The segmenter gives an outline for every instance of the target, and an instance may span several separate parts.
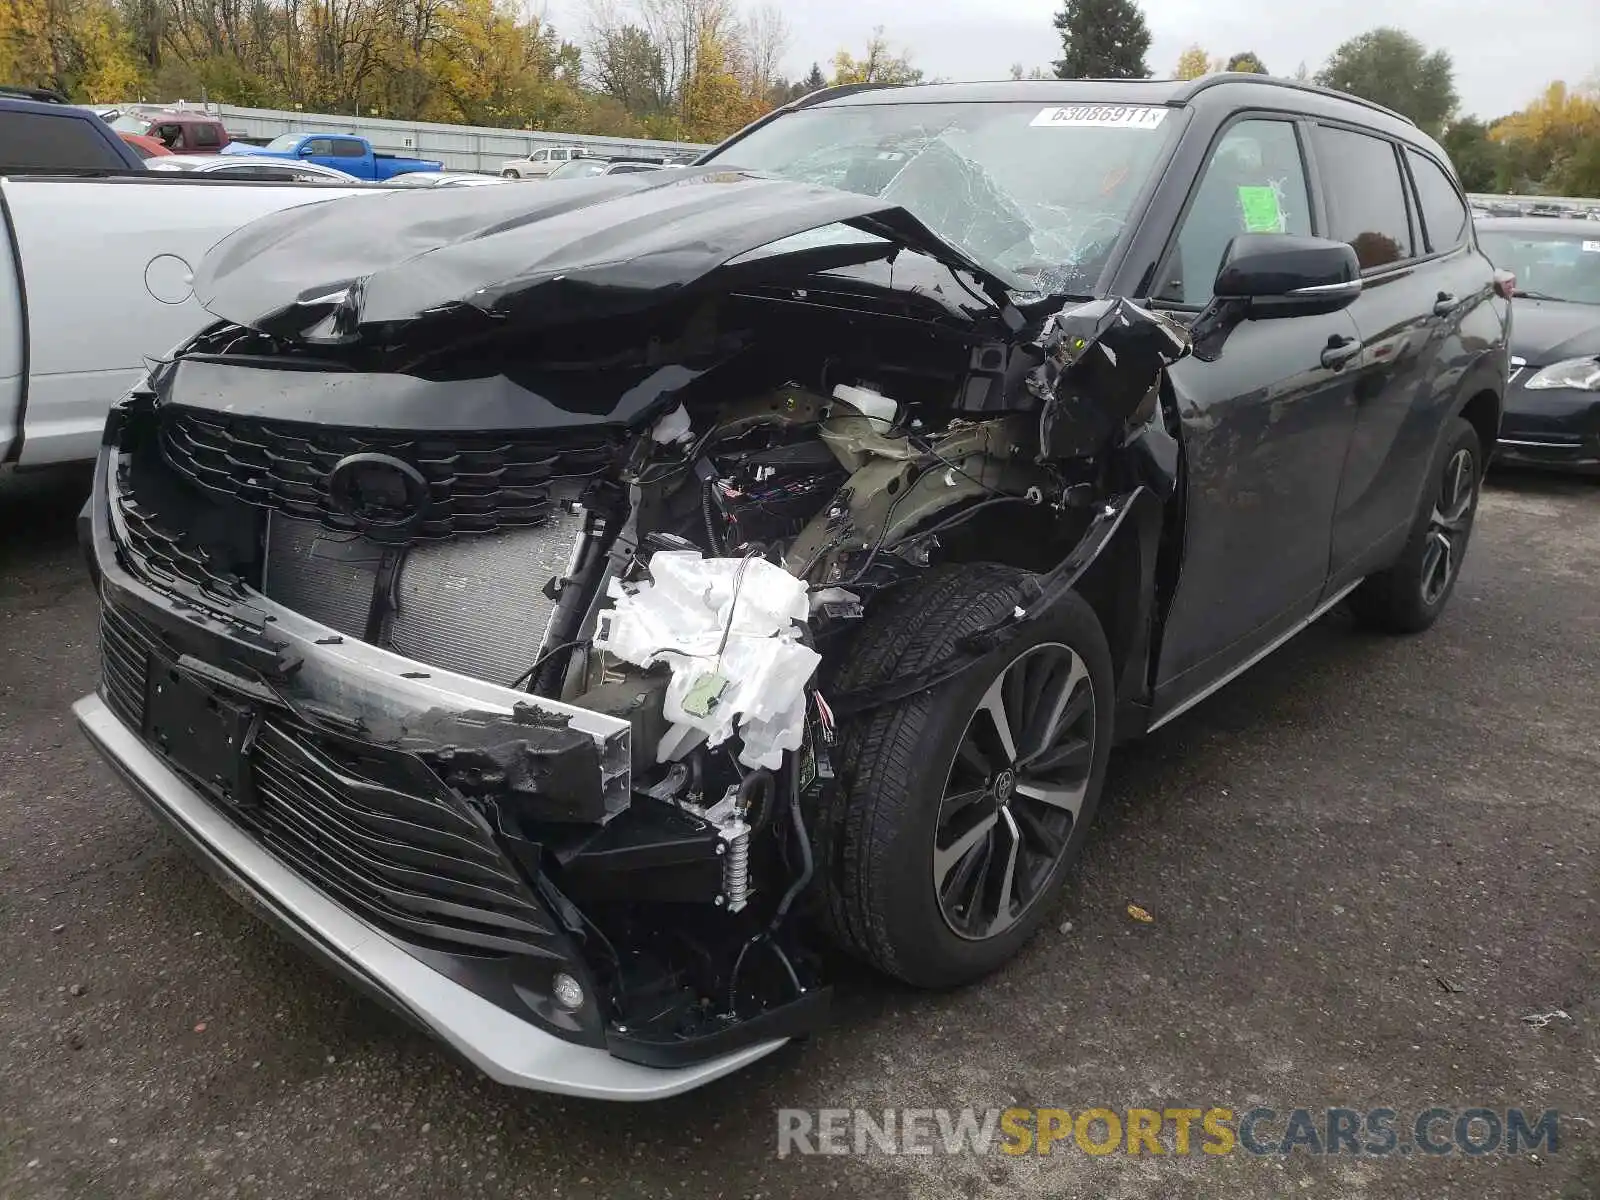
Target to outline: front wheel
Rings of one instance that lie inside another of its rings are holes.
[[[1100,793],[1110,745],[1114,702],[1110,656],[1099,622],[1083,598],[1070,593],[1047,618],[947,684],[862,715],[842,730],[840,785],[819,821],[819,856],[829,930],[842,946],[886,973],[920,987],[950,987],[982,976],[1009,960],[1049,916],[1088,830]],[[870,617],[838,682],[848,690],[935,668],[959,652],[960,639],[1013,609],[1021,572],[991,565],[957,565],[930,571],[904,594]]]
[[[1408,541],[1395,565],[1366,579],[1351,597],[1351,607],[1359,619],[1373,627],[1391,633],[1415,633],[1429,628],[1442,612],[1458,578],[1472,530],[1484,466],[1477,432],[1465,418],[1455,417],[1424,497]]]
[[[501,172],[502,177],[508,179],[517,179],[521,177],[518,172],[512,169],[506,169]]]

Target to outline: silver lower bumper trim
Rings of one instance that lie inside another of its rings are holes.
[[[437,972],[301,878],[256,843],[165,764],[93,694],[73,704],[73,712],[84,733],[141,800],[214,873],[233,886],[228,889],[346,977],[393,1006],[500,1083],[572,1096],[638,1102],[674,1096],[737,1070],[781,1047],[783,1040],[770,1041],[688,1067],[657,1069],[617,1060],[604,1050],[566,1042],[516,1017]]]

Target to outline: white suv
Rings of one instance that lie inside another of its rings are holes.
[[[507,160],[502,163],[500,173],[505,178],[542,178],[570,160],[584,157],[584,150],[579,147],[549,147],[536,150],[526,157]]]

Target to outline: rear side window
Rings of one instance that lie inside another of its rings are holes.
[[[1469,209],[1444,169],[1434,161],[1408,148],[1406,154],[1415,185],[1429,249],[1436,252],[1452,249],[1465,243],[1470,219]]]
[[[359,141],[351,139],[336,139],[333,143],[332,156],[337,157],[359,158],[365,156],[365,146]]]
[[[95,170],[125,170],[129,164],[89,121],[24,112],[0,112],[0,172]]]
[[[1331,237],[1351,244],[1364,270],[1386,266],[1414,256],[1403,184],[1393,144],[1387,140],[1347,130],[1318,125],[1314,131],[1316,154],[1329,198]]]
[[[194,142],[197,147],[217,147],[222,143],[217,127],[209,125],[195,125],[191,130]]]

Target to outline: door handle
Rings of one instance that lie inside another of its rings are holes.
[[[1456,300],[1453,294],[1441,291],[1437,295],[1432,311],[1435,316],[1447,316],[1456,308]]]
[[[1357,338],[1343,335],[1331,335],[1320,357],[1321,364],[1326,368],[1335,371],[1341,370],[1346,364],[1361,353],[1362,344]]]

